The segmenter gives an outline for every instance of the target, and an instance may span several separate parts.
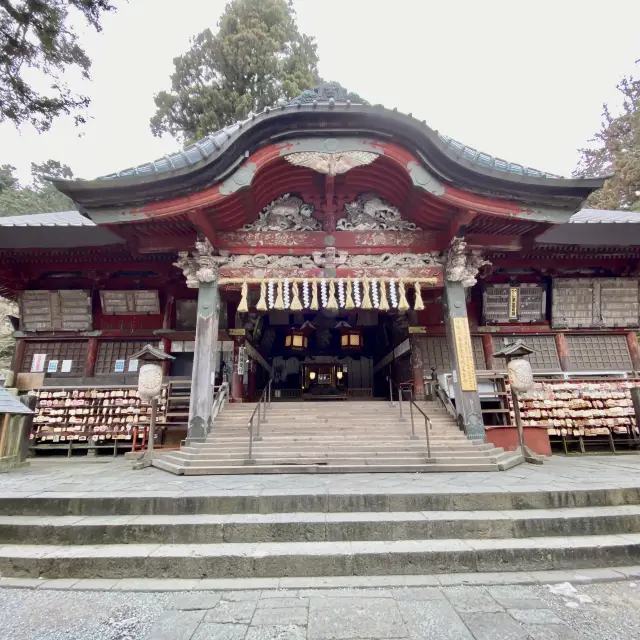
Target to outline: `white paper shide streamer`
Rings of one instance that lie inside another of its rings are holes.
[[[371,293],[372,303],[374,308],[379,308],[380,303],[379,296],[378,283],[376,279],[371,280]]]
[[[308,280],[304,280],[303,285],[302,293],[303,295],[303,304],[304,308],[309,308],[310,306],[310,301],[309,284]]]
[[[273,309],[275,304],[275,283],[272,278],[268,283],[268,305],[269,309]]]
[[[321,280],[321,302],[323,307],[326,307],[328,302],[328,297],[327,282],[325,279]]]
[[[339,306],[343,309],[346,305],[345,290],[345,283],[343,279],[339,279],[338,282],[338,294]]]
[[[289,278],[285,278],[283,284],[283,295],[284,305],[286,309],[289,309],[291,300],[290,299],[290,283]]]
[[[394,278],[389,278],[389,290],[391,306],[394,308],[398,308],[397,287],[396,282]]]
[[[352,281],[353,291],[354,303],[357,308],[361,307],[361,297],[360,290],[359,281],[357,278]]]

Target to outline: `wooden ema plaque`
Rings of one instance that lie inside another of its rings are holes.
[[[460,385],[462,391],[477,391],[477,382],[475,372],[475,365],[468,321],[467,317],[452,317],[453,325],[453,329],[458,367],[458,373]]]

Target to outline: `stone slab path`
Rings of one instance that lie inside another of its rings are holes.
[[[577,584],[574,589],[556,589],[555,593],[546,585],[443,586],[367,589],[315,589],[259,590],[165,593],[126,593],[115,591],[65,591],[42,587],[38,589],[0,589],[0,637],[15,640],[195,640],[576,640],[626,640],[640,638],[640,581],[625,580],[617,583]]]
[[[361,474],[298,475],[292,474],[241,476],[201,476],[177,477],[155,468],[133,471],[128,460],[107,458],[87,459],[33,459],[30,466],[0,475],[0,497],[23,497],[58,494],[68,496],[105,495],[135,496],[244,495],[434,493],[535,491],[640,487],[640,454],[614,456],[574,457],[555,456],[541,466],[524,464],[501,473],[489,473],[387,474],[383,473]]]

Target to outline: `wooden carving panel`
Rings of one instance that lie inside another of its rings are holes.
[[[135,290],[131,291],[123,290],[121,291],[101,291],[101,300],[103,313],[106,315],[154,315],[160,313],[158,292],[154,290]]]
[[[92,328],[91,292],[87,290],[62,290],[58,291],[24,291],[21,297],[21,328],[26,331],[53,331],[57,330],[70,331],[86,331]]]

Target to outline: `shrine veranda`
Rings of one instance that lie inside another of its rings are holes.
[[[210,428],[214,388],[228,380],[231,402],[255,402],[271,378],[274,401],[389,400],[389,377],[419,401],[431,392],[434,378],[454,403],[458,424],[470,438],[483,439],[509,450],[518,446],[504,363],[492,354],[518,338],[534,350],[530,357],[537,388],[520,402],[527,443],[538,453],[549,454],[553,442],[563,451],[586,452],[592,443],[619,451],[633,448],[639,435],[630,392],[640,370],[640,293],[637,267],[640,259],[640,214],[581,210],[587,195],[604,184],[604,178],[567,179],[487,156],[442,135],[407,114],[351,103],[321,86],[291,102],[232,125],[169,157],[95,180],[55,181],[57,188],[74,200],[79,211],[0,218],[0,294],[20,303],[20,319],[15,321],[16,347],[8,386],[40,395],[31,439],[34,451],[100,449],[124,451],[145,445],[150,409],[136,397],[138,362],[130,357],[149,343],[175,357],[164,365],[165,385],[159,407],[157,444],[176,448],[184,439],[203,440]]]

